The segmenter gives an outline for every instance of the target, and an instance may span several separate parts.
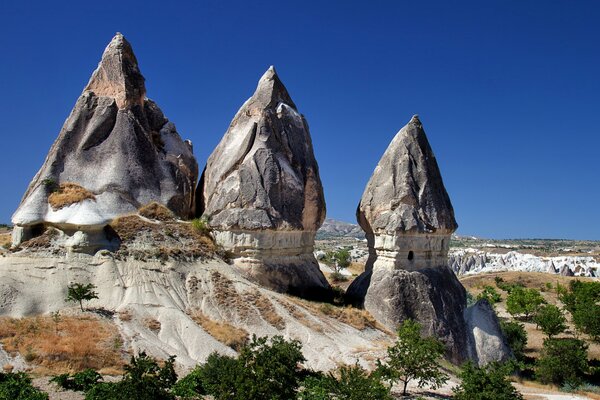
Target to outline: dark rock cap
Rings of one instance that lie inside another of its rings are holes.
[[[325,218],[325,202],[317,163],[314,156],[308,125],[304,117],[300,114],[274,69],[270,67],[261,78],[254,94],[238,111],[223,138],[209,158],[203,176],[197,197],[201,199],[200,212],[210,219],[210,224],[215,228],[224,230],[237,229],[260,230],[271,229],[316,231]]]
[[[400,232],[423,233],[453,233],[457,227],[451,202],[444,186],[436,160],[418,116],[414,115],[408,124],[398,132],[381,158],[366,187],[357,210],[357,219],[362,228],[368,233],[395,233]]]

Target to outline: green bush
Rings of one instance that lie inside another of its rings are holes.
[[[85,400],[127,400],[131,399],[142,400],[175,400],[175,396],[170,392],[170,388],[174,385],[177,380],[177,376],[174,370],[174,357],[170,357],[161,368],[156,361],[142,352],[138,357],[133,356],[129,364],[125,366],[125,371],[121,380],[117,382],[102,382],[95,385],[86,392]]]
[[[299,364],[305,361],[301,351],[301,344],[297,341],[286,341],[280,336],[272,337],[269,344],[266,338],[257,338],[253,336],[252,341],[242,348],[237,359],[213,353],[204,365],[197,367],[202,387],[217,400],[285,400],[294,398],[301,379],[301,372]]]
[[[501,329],[505,336],[507,340],[508,344],[517,360],[524,360],[524,352],[527,342],[527,334],[524,325],[520,323],[515,321],[511,321],[501,320],[500,323]]]
[[[13,373],[9,372],[7,373],[0,373],[0,400],[48,400],[48,396],[47,394],[32,386],[30,377],[22,372]]]
[[[87,369],[72,375],[67,373],[56,376],[49,380],[55,383],[62,388],[66,390],[81,391],[87,391],[97,384],[102,381],[102,377],[99,373],[92,369]]]
[[[202,399],[206,392],[203,385],[202,378],[202,369],[199,367],[197,367],[187,375],[179,380],[172,388],[172,393],[176,396],[181,399],[190,400]]]
[[[305,379],[302,384],[302,389],[298,394],[298,400],[392,400],[390,389],[383,384],[378,374],[374,373],[370,374],[357,364],[353,366],[342,366],[336,373],[320,374],[316,376],[310,376]]]
[[[534,314],[545,301],[538,290],[531,288],[514,287],[509,293],[507,299],[507,310],[512,316],[523,315],[527,321],[533,313]]]
[[[600,282],[585,282],[577,280],[570,282],[569,290],[562,286],[558,288],[559,297],[571,315],[576,328],[580,331],[589,335],[595,340],[600,340],[600,305],[597,303],[600,302]]]
[[[500,294],[496,291],[494,287],[487,285],[485,285],[483,291],[477,296],[477,300],[484,299],[486,299],[490,305],[494,306],[493,305],[502,301],[502,298]]]
[[[588,345],[581,340],[570,338],[563,338],[559,339],[545,339],[540,357],[536,362],[535,376],[543,383],[553,383],[558,385],[562,385],[566,384],[574,386],[579,386],[583,381],[584,375],[588,372],[589,368],[587,357],[587,353]]]
[[[553,336],[564,332],[567,328],[566,319],[561,310],[556,305],[544,305],[539,308],[534,317],[535,322],[549,338],[552,338]]]
[[[445,351],[445,345],[435,337],[421,337],[421,324],[409,319],[398,328],[398,337],[394,345],[387,349],[387,363],[384,364],[378,360],[378,374],[384,379],[389,381],[393,384],[401,381],[403,385],[403,395],[406,396],[408,383],[413,380],[418,381],[418,387],[429,386],[435,389],[442,386],[448,379],[447,375],[442,372],[439,362]]]
[[[477,367],[470,361],[463,365],[460,375],[461,384],[453,389],[455,400],[515,400],[523,398],[521,394],[515,389],[507,378],[515,368],[511,363],[504,364],[496,363],[491,363],[484,367]]]
[[[193,229],[199,232],[204,233],[209,233],[211,230],[208,219],[204,217],[202,218],[196,218],[191,220],[191,225]]]

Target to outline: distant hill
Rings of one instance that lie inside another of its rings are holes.
[[[359,225],[341,221],[336,220],[327,218],[324,222],[322,226],[317,233],[316,239],[323,239],[335,237],[345,237],[364,238],[365,235],[363,230]]]

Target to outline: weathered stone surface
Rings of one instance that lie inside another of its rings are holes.
[[[458,364],[471,356],[480,354],[477,349],[469,350],[468,344],[472,342],[479,345],[465,325],[466,291],[448,266],[448,252],[450,237],[457,227],[451,202],[445,189],[437,163],[418,117],[414,116],[407,125],[398,132],[383,155],[366,187],[357,210],[357,220],[366,233],[369,253],[365,272],[352,283],[347,292],[350,301],[367,309],[377,320],[393,329],[408,318],[416,320],[422,325],[423,333],[440,338],[447,345],[447,358]],[[472,259],[474,265],[485,263],[484,258]],[[481,337],[478,325],[468,329],[477,330],[477,338]]]
[[[477,302],[465,310],[465,317],[467,333],[468,353],[468,357],[480,366],[496,361],[502,362],[512,358],[513,355],[503,334],[497,317],[492,307],[486,300],[482,299]]]
[[[106,48],[99,65],[79,98],[40,170],[33,179],[12,219],[15,226],[24,227],[40,224],[48,224],[76,231],[89,227],[100,228],[118,216],[136,211],[140,206],[155,201],[165,205],[181,217],[193,217],[195,206],[195,191],[198,174],[197,163],[193,155],[191,144],[181,139],[173,123],[169,122],[155,103],[145,97],[144,79],[139,70],[137,61],[130,45],[121,34],[117,34]],[[93,194],[93,198],[89,198],[58,209],[53,209],[48,202],[49,194],[63,183],[75,183]]]
[[[276,290],[303,294],[328,290],[329,286],[319,269],[313,254],[314,238],[325,217],[325,202],[317,163],[314,156],[308,126],[304,117],[300,114],[272,66],[262,77],[254,94],[239,110],[221,141],[209,158],[197,194],[199,212],[205,216],[214,230],[217,242],[233,253],[235,263],[254,279]]]
[[[565,265],[561,266],[559,273],[562,276],[566,276],[571,277],[576,275],[574,273],[567,264],[563,264]]]
[[[466,304],[466,292],[452,271],[446,265],[433,268],[424,268],[414,271],[399,269],[391,270],[383,268],[377,268],[377,262],[375,267],[372,271],[364,273],[353,282],[347,293],[354,299],[362,299],[364,307],[381,323],[393,330],[406,319],[413,319],[421,323],[423,334],[437,337],[445,342],[447,349],[447,356],[451,361],[459,363],[467,358],[467,332],[464,321],[463,314]]]

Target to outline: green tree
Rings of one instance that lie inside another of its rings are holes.
[[[280,336],[272,337],[269,343],[267,338],[257,338],[253,336],[252,341],[241,349],[237,359],[212,353],[205,365],[198,367],[203,389],[217,400],[285,400],[294,398],[301,379],[300,363],[305,361],[301,351],[301,344],[297,341],[286,341]]]
[[[13,372],[3,373],[0,372],[0,400],[48,400],[48,395],[31,385],[31,378],[23,372],[11,373]]]
[[[398,328],[398,337],[394,345],[387,349],[387,363],[383,364],[378,359],[378,373],[393,384],[399,382],[403,382],[403,395],[407,394],[407,386],[410,381],[416,380],[419,387],[429,386],[435,389],[441,386],[448,380],[448,376],[442,372],[439,362],[445,351],[444,343],[433,337],[421,337],[421,324],[409,319]]]
[[[477,296],[477,300],[484,299],[486,299],[490,305],[494,306],[493,305],[502,301],[502,297],[501,296],[496,290],[493,286],[485,285],[482,292]]]
[[[515,389],[507,378],[515,368],[511,363],[502,364],[498,363],[491,363],[483,367],[476,367],[473,363],[469,361],[463,367],[460,375],[461,383],[458,387],[453,388],[454,396],[454,400],[515,400],[523,398],[521,394]]]
[[[556,289],[559,294],[559,299],[563,302],[565,309],[571,313],[574,324],[578,330],[591,336],[595,340],[600,340],[600,303],[600,282],[585,282],[576,280],[571,282],[568,289],[563,286]]]
[[[540,306],[546,302],[538,290],[531,288],[514,287],[509,293],[507,299],[507,311],[514,316],[522,314],[526,320],[529,320],[530,316],[535,313]]]
[[[566,323],[566,319],[561,310],[556,305],[545,305],[540,307],[534,316],[534,320],[535,322],[549,338],[559,334],[565,331],[567,327]]]
[[[524,360],[524,352],[527,342],[527,334],[524,325],[516,321],[511,321],[501,320],[500,323],[501,329],[505,336],[507,340],[508,344],[517,360]]]
[[[324,260],[326,264],[330,266],[334,271],[332,274],[332,278],[335,280],[345,280],[347,279],[341,272],[349,266],[351,262],[351,256],[349,248],[342,248],[334,251],[328,251],[325,256]]]
[[[68,291],[66,300],[73,302],[78,302],[80,306],[82,313],[84,310],[83,305],[83,301],[88,301],[94,299],[98,299],[97,293],[93,290],[97,287],[91,283],[87,284],[73,283],[68,286]]]
[[[309,376],[303,382],[302,389],[298,394],[298,400],[392,400],[390,389],[383,384],[378,374],[374,373],[370,374],[357,364],[353,366],[342,366],[336,373],[320,374],[316,376]]]
[[[580,340],[572,338],[562,338],[560,339],[545,339],[540,357],[536,362],[536,366],[535,370],[536,376],[542,383],[553,383],[559,385],[568,384],[574,386],[578,386],[583,382],[583,377],[589,370],[587,355],[588,344]]]

